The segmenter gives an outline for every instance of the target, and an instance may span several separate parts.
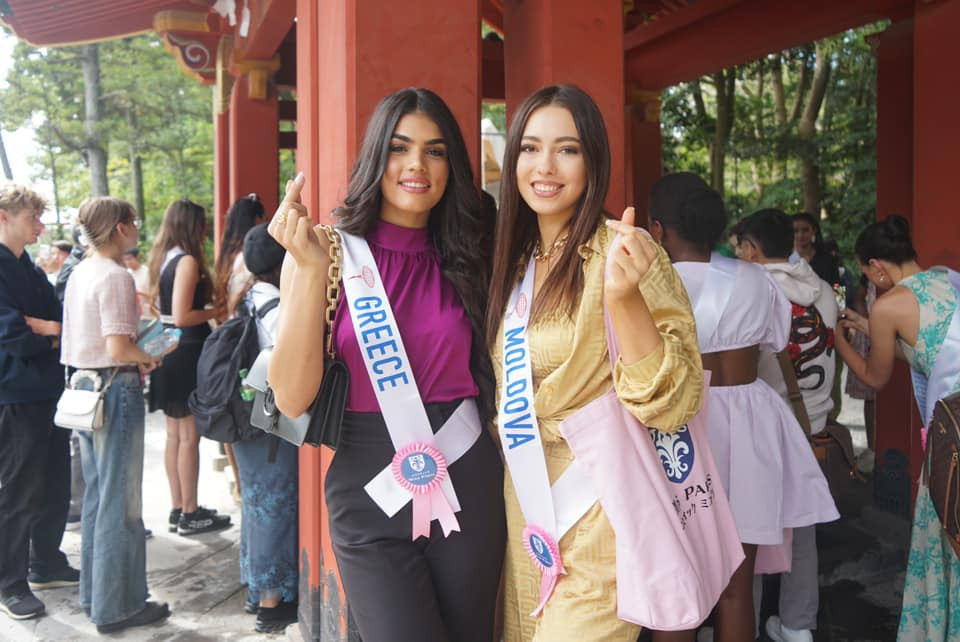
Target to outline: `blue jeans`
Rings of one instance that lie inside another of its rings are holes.
[[[104,426],[99,430],[80,434],[81,459],[86,487],[82,506],[82,523],[80,601],[84,608],[89,608],[91,621],[98,625],[112,624],[136,614],[144,609],[147,596],[144,526],[142,520],[142,488],[144,449],[145,408],[139,375],[134,372],[122,372],[117,375],[104,397]],[[111,371],[104,369],[99,372],[105,383]]]

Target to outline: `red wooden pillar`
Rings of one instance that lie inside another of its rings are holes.
[[[623,29],[623,0],[595,0],[587,4],[576,0],[505,0],[504,5],[505,88],[508,116],[533,91],[550,84],[576,84],[591,95],[602,111],[609,138],[611,151],[611,182],[606,207],[613,214],[619,216],[626,202],[625,171],[625,108]]]
[[[444,99],[458,119],[477,173],[479,168],[480,80],[480,0],[421,0],[399,6],[391,0],[297,0],[297,165],[307,178],[302,199],[317,220],[329,220],[329,213],[344,197],[349,174],[368,119],[377,102],[388,93],[410,86],[430,88]],[[334,454],[327,450],[304,447],[300,455],[300,534],[301,556],[300,630],[306,640],[356,640],[356,633],[348,630],[347,608],[330,542],[322,482]]]
[[[235,200],[250,193],[257,193],[268,213],[274,212],[279,202],[278,195],[279,148],[278,135],[278,106],[276,92],[273,87],[269,87],[264,99],[250,98],[250,74],[243,74],[233,85],[229,114],[229,200],[226,207]]]
[[[230,155],[229,116],[227,112],[220,113],[215,109],[213,114],[214,126],[214,234],[215,252],[219,254],[220,245],[224,229],[226,213],[231,203],[230,196]]]
[[[634,90],[627,108],[629,153],[627,158],[629,164],[628,199],[627,204],[635,205],[637,222],[647,227],[649,214],[647,206],[651,187],[662,174],[660,115],[660,92],[639,90]]]
[[[877,189],[876,213],[879,220],[895,213],[914,220],[914,93],[914,24],[912,18],[892,25],[874,39],[877,64]],[[908,369],[905,363],[898,361],[891,381],[876,397],[876,502],[878,506],[902,515],[910,514],[911,489],[918,476],[922,457],[919,434],[920,421],[913,398]]]
[[[960,121],[957,117],[957,106],[960,102],[960,85],[957,81],[956,64],[960,57],[960,0],[937,0],[917,3],[915,16],[914,63],[914,182],[914,241],[923,265],[947,264],[955,268],[960,267],[960,227],[957,220],[956,155],[960,145]]]

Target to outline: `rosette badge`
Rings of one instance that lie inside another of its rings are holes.
[[[415,442],[401,449],[395,453],[391,466],[394,479],[403,488],[412,494],[413,512],[412,539],[416,541],[420,536],[429,537],[431,522],[434,514],[439,520],[445,536],[451,532],[461,530],[452,508],[442,490],[441,485],[447,476],[447,463],[443,454],[435,447],[424,442]]]
[[[567,574],[562,564],[558,545],[554,538],[545,530],[537,526],[527,525],[522,534],[524,546],[528,554],[541,573],[540,601],[536,609],[531,614],[532,618],[538,616],[542,611],[553,592],[560,575]]]

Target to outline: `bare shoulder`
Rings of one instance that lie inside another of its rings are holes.
[[[199,264],[195,257],[189,254],[184,254],[177,264],[175,276],[185,276],[193,274],[199,274]]]
[[[915,327],[919,317],[919,305],[916,297],[910,289],[902,286],[897,286],[877,299],[871,311],[871,319],[889,319],[897,328]]]

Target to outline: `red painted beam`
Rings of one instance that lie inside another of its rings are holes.
[[[644,89],[659,89],[696,78],[720,69],[752,61],[762,56],[823,38],[847,29],[888,18],[896,19],[912,15],[913,0],[811,0],[803,2],[787,0],[704,0],[694,5],[632,30],[626,37],[626,76]]]
[[[960,86],[957,82],[956,64],[960,56],[960,0],[941,0],[937,2],[918,3],[915,20],[914,59],[914,206],[913,240],[922,265],[948,265],[955,268],[960,266],[960,228],[956,215],[956,151],[960,143],[960,121],[957,117],[956,106],[960,98]]]
[[[243,52],[244,58],[258,60],[266,60],[272,58],[275,54],[294,23],[297,5],[296,0],[248,0],[251,16],[250,30],[246,38],[238,37],[235,41],[235,47]],[[242,4],[238,2],[238,14]]]
[[[483,21],[494,30],[502,36],[504,32],[504,9],[503,0],[483,0],[481,7],[481,16]]]
[[[682,11],[676,10],[633,28],[624,35],[624,50],[628,52],[655,40],[667,34],[672,33],[698,21],[722,11],[744,0],[704,0],[704,1],[685,7]],[[659,5],[659,1],[653,1],[649,4],[655,4]]]
[[[899,214],[914,222],[914,129],[910,124],[914,122],[914,41],[913,20],[907,20],[895,24],[873,38],[877,67],[877,174],[876,214],[879,221],[891,214]],[[876,503],[880,507],[905,516],[910,514],[911,483],[919,476],[922,453],[919,435],[922,424],[913,397],[908,368],[905,363],[898,362],[890,381],[876,397],[876,433],[875,450],[877,457]],[[896,452],[908,460],[909,479],[899,479]]]
[[[13,15],[4,17],[3,21],[11,27],[19,38],[35,46],[57,46],[116,38],[152,30],[154,15],[160,11],[173,10],[196,12],[203,11],[214,2],[203,0],[6,0]]]
[[[487,37],[482,42],[482,69],[481,73],[482,83],[482,100],[487,101],[501,101],[505,99],[504,45],[502,40]]]

